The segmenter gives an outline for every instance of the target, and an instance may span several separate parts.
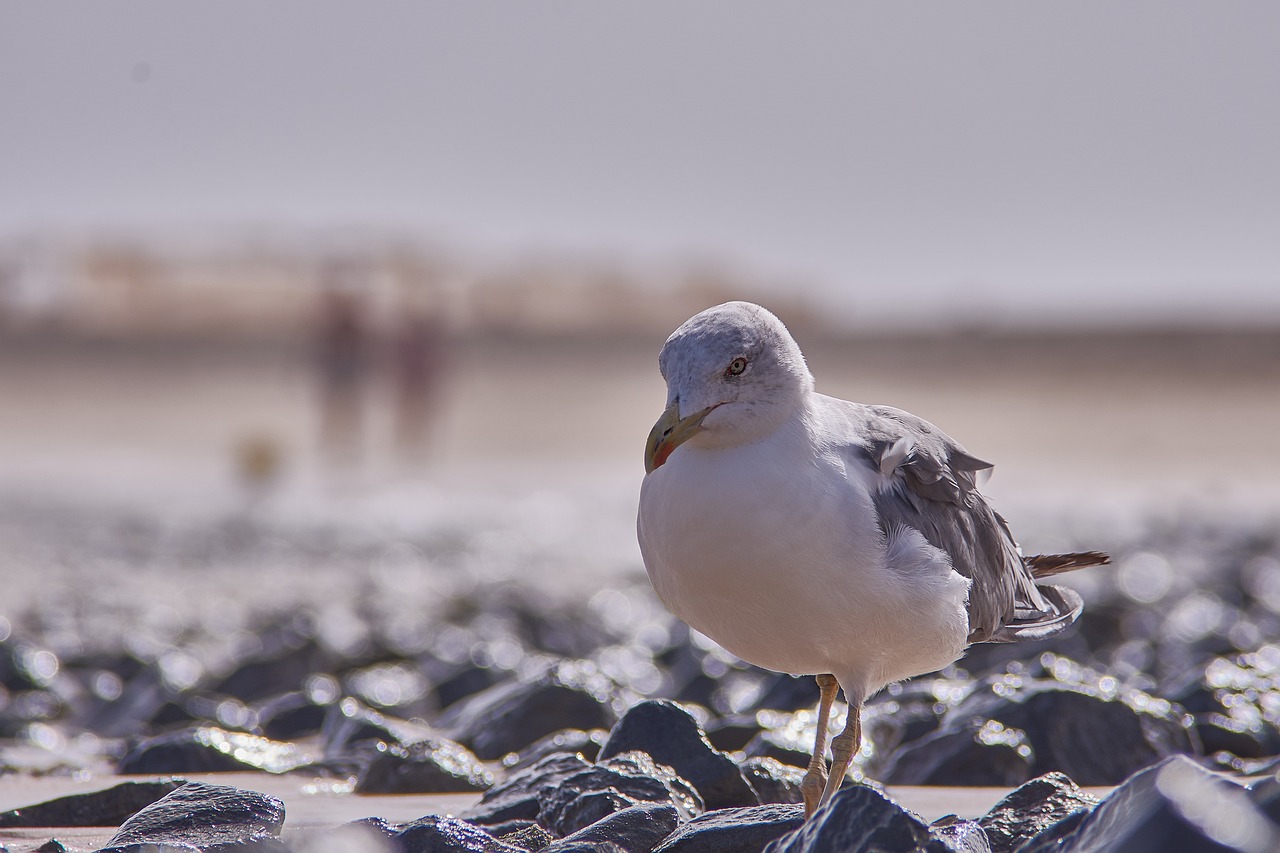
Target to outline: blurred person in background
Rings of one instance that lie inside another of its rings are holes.
[[[369,370],[368,335],[358,272],[354,264],[332,260],[322,272],[322,301],[317,350],[317,360],[321,382],[321,447],[327,459],[338,466],[350,467],[359,460],[364,436],[364,400]]]
[[[446,330],[440,314],[429,307],[429,297],[420,290],[406,296],[403,315],[392,341],[391,364],[395,413],[395,446],[400,461],[408,464],[421,463],[427,456],[432,422],[438,409],[440,386],[448,363]]]

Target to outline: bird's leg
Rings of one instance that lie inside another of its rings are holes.
[[[845,728],[832,742],[833,759],[829,777],[818,806],[825,805],[842,784],[846,773],[854,755],[861,747],[861,701],[849,696],[846,690],[846,697],[849,701],[847,718]]]
[[[806,817],[810,816],[816,809],[827,782],[826,761],[825,757],[830,710],[840,685],[832,674],[820,674],[815,677],[820,691],[815,747],[806,773],[801,783],[801,789],[804,799]]]

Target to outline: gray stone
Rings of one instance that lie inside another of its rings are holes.
[[[483,760],[493,760],[526,747],[540,738],[565,728],[589,729],[610,727],[616,718],[610,704],[613,687],[611,682],[591,671],[591,665],[579,663],[572,666],[566,663],[550,668],[534,679],[503,682],[455,703],[440,716],[436,724],[445,735],[471,748]]]
[[[669,766],[695,786],[710,810],[759,804],[759,800],[736,764],[729,756],[711,746],[703,730],[689,712],[675,703],[665,700],[648,700],[631,707],[615,725],[600,752],[600,760],[638,749],[648,754],[658,763]]]
[[[190,782],[140,810],[121,826],[108,843],[106,850],[118,851],[142,845],[166,847],[186,847],[206,851],[256,850],[271,851],[284,850],[278,838],[285,818],[284,805],[278,799],[260,793],[224,786]]]
[[[769,853],[889,853],[950,853],[950,849],[944,841],[934,837],[925,823],[874,788],[861,785],[843,787],[799,829],[770,843],[764,850]]]
[[[151,782],[126,782],[98,791],[66,796],[0,813],[0,827],[12,828],[23,827],[60,827],[101,826],[118,827],[136,812],[180,787],[184,782],[180,780],[164,780]]]
[[[562,853],[582,843],[612,842],[630,853],[648,853],[675,829],[679,821],[679,815],[674,806],[663,804],[642,804],[614,812],[546,847],[547,853]]]
[[[805,774],[804,769],[784,764],[769,757],[753,757],[745,760],[741,765],[742,773],[755,792],[758,800],[762,804],[795,804],[804,802],[800,785]]]
[[[525,853],[524,849],[500,841],[481,828],[469,822],[455,818],[429,815],[407,824],[393,836],[392,843],[403,853]]]
[[[1098,800],[1082,790],[1068,777],[1061,773],[1050,773],[1027,782],[1009,794],[998,803],[979,821],[986,832],[993,853],[1010,853],[1054,824],[1078,813],[1087,813],[1097,806]]]
[[[759,853],[771,842],[795,830],[804,823],[803,806],[769,804],[751,807],[718,810],[698,816],[679,827],[656,848],[652,853]]]
[[[469,750],[454,741],[437,737],[404,746],[397,744],[380,744],[378,751],[365,766],[359,776],[355,788],[356,793],[443,793],[484,791],[493,785],[493,775]]]
[[[1018,850],[1022,853],[1047,853],[1051,851],[1122,851],[1126,853],[1211,853],[1242,850],[1280,850],[1280,830],[1258,809],[1247,791],[1182,756],[1175,756],[1130,777],[1098,806],[1065,832],[1055,824]]]

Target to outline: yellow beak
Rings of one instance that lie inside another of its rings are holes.
[[[650,473],[665,463],[671,454],[678,446],[702,431],[702,420],[717,406],[712,406],[681,419],[679,415],[678,403],[674,403],[665,410],[652,429],[647,439],[645,453],[645,473]]]

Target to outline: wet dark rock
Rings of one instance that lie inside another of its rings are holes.
[[[392,842],[401,853],[523,853],[523,848],[504,843],[474,824],[456,818],[429,815],[407,824],[392,837]]]
[[[446,676],[435,681],[431,691],[438,707],[446,708],[463,699],[473,695],[498,683],[500,679],[496,671],[489,667],[482,667],[472,664],[466,664]]]
[[[1263,779],[1253,782],[1249,789],[1250,798],[1257,808],[1275,823],[1280,824],[1280,777],[1273,775]]]
[[[778,674],[773,674],[771,684],[763,690],[756,703],[757,708],[790,711],[816,708],[819,700],[819,691],[814,678],[809,676],[800,677]]]
[[[158,716],[167,703],[167,694],[158,669],[152,664],[117,681],[118,688],[107,695],[117,694],[114,698],[96,699],[92,707],[85,711],[84,725],[86,729],[104,737],[131,737],[150,733],[149,722]]]
[[[505,844],[533,853],[537,853],[555,841],[555,837],[539,826],[535,824],[510,832],[499,834],[491,827],[489,831]]]
[[[742,773],[761,804],[794,804],[803,802],[803,796],[800,785],[805,774],[805,769],[783,764],[769,757],[754,757],[745,760],[741,766]]]
[[[668,767],[655,763],[646,752],[630,752],[609,758],[589,768],[564,777],[554,788],[540,790],[538,823],[557,835],[568,835],[615,812],[637,805],[652,803],[671,804],[685,818],[703,812],[704,804],[695,788]]]
[[[984,721],[978,728],[974,749],[980,752],[991,744],[980,741],[1012,742],[1024,737],[1019,745],[1030,748],[1029,772],[1023,777],[1007,779],[1012,785],[1052,771],[1062,771],[1082,785],[1115,785],[1132,773],[1170,755],[1197,752],[1198,746],[1188,720],[1170,703],[1135,690],[1125,690],[1115,686],[1109,691],[1087,685],[1009,676],[988,681],[947,712],[936,741],[954,746],[974,730],[973,720]],[[904,784],[907,777],[894,770],[884,778]],[[958,755],[953,761],[964,763],[965,759]],[[974,757],[973,767],[982,762]]]
[[[0,827],[31,827],[118,826],[136,812],[185,784],[177,779],[151,782],[126,782],[99,791],[67,796],[0,813]]]
[[[1182,756],[1175,756],[1133,775],[1066,834],[1051,828],[1020,849],[1026,853],[1046,853],[1051,850],[1113,850],[1137,853],[1221,851],[1276,848],[1280,833],[1254,804],[1249,793]]]
[[[325,758],[329,759],[356,756],[366,760],[373,757],[379,744],[394,744],[405,745],[431,738],[434,734],[426,725],[396,718],[371,709],[351,696],[327,707],[321,733]]]
[[[356,793],[443,793],[484,791],[493,785],[493,774],[469,751],[456,742],[443,738],[430,738],[407,746],[381,744],[376,755],[372,758],[359,775],[355,788]]]
[[[578,753],[589,761],[595,761],[609,733],[603,729],[595,729],[588,731],[576,729],[564,729],[545,736],[523,748],[517,753],[511,753],[504,757],[504,765],[510,770],[520,769],[536,763],[546,756],[559,752]]]
[[[1212,755],[1218,752],[1228,752],[1241,758],[1262,758],[1280,753],[1280,733],[1272,726],[1259,722],[1253,724],[1219,713],[1212,712],[1195,716],[1195,729],[1205,755]]]
[[[610,727],[616,718],[610,705],[614,687],[592,664],[581,662],[564,662],[529,680],[512,680],[487,689],[453,705],[440,716],[435,724],[445,735],[471,748],[481,759],[490,760],[518,751],[544,736],[566,728],[590,729]]]
[[[570,834],[604,819],[613,814],[639,805],[642,800],[619,791],[611,787],[585,790],[574,787],[565,787],[548,792],[540,803],[539,824],[546,826],[554,833],[561,836]]]
[[[549,853],[557,853],[583,843],[613,842],[629,853],[648,853],[672,832],[679,822],[679,814],[674,806],[663,804],[643,804],[613,812],[554,843],[546,848]]]
[[[337,658],[320,647],[313,637],[307,635],[307,626],[285,625],[259,636],[264,648],[250,659],[245,660],[227,676],[209,685],[208,689],[215,693],[236,698],[246,702],[260,701],[284,691],[301,689],[309,676],[318,673],[333,671],[339,662]]]
[[[955,853],[992,853],[989,841],[984,829],[978,822],[962,819],[954,815],[948,815],[930,824],[930,831],[934,838],[942,842],[947,848]]]
[[[54,838],[34,848],[35,853],[67,853],[67,848],[59,839]]]
[[[284,807],[279,800],[259,793],[226,786],[197,783],[187,783],[136,813],[122,825],[108,843],[107,852],[143,846],[194,848],[203,851],[236,849],[243,850],[284,851],[278,837],[285,818]]]
[[[863,710],[864,740],[870,741],[873,755],[866,768],[871,775],[888,761],[901,745],[912,743],[936,731],[940,727],[942,711],[946,706],[934,692],[960,692],[949,680],[935,679],[930,681],[896,686],[896,695],[880,697]]]
[[[292,691],[276,697],[261,704],[256,710],[255,715],[260,732],[266,737],[277,740],[292,740],[317,734],[321,731],[329,708],[334,704],[318,702],[303,691]]]
[[[797,829],[804,821],[803,807],[770,804],[743,808],[723,809],[698,816],[679,827],[654,849],[654,853],[758,853],[771,842]]]
[[[1097,806],[1098,800],[1082,790],[1067,776],[1061,773],[1049,773],[1025,783],[1002,799],[979,821],[986,832],[993,853],[1008,853],[1054,824],[1074,815],[1087,813]]]
[[[744,750],[746,756],[754,758],[769,758],[787,766],[807,768],[813,747],[813,739],[809,739],[807,746],[792,727],[770,728],[763,729],[749,741]]]
[[[711,746],[702,729],[688,712],[675,703],[664,700],[648,700],[631,707],[615,725],[600,752],[600,761],[630,751],[641,751],[650,755],[657,763],[669,766],[681,777],[694,785],[709,810],[759,804],[759,800],[734,761],[727,755]]]
[[[761,728],[754,714],[738,714],[714,719],[706,725],[706,737],[713,747],[724,752],[741,752],[755,735],[759,733]]]
[[[879,773],[879,779],[886,784],[913,785],[1006,787],[1019,784],[1032,776],[1033,757],[1024,732],[1006,728],[998,723],[969,720],[930,735],[898,750],[892,755],[887,766]]]
[[[845,786],[823,807],[799,828],[769,844],[765,849],[769,853],[890,853],[922,851],[929,853],[945,853],[950,849],[944,841],[933,836],[929,826],[876,789],[861,785]]]
[[[484,825],[492,825],[514,820],[536,820],[539,812],[538,796],[542,791],[559,785],[565,778],[592,768],[594,765],[576,754],[562,753],[548,756],[531,766],[510,775],[485,792],[478,804],[463,812],[460,816]]]
[[[276,773],[287,772],[311,763],[312,757],[295,745],[240,732],[232,732],[213,726],[202,726],[168,733],[143,740],[128,751],[118,764],[117,771],[122,774],[155,774],[224,772],[258,770]]]

